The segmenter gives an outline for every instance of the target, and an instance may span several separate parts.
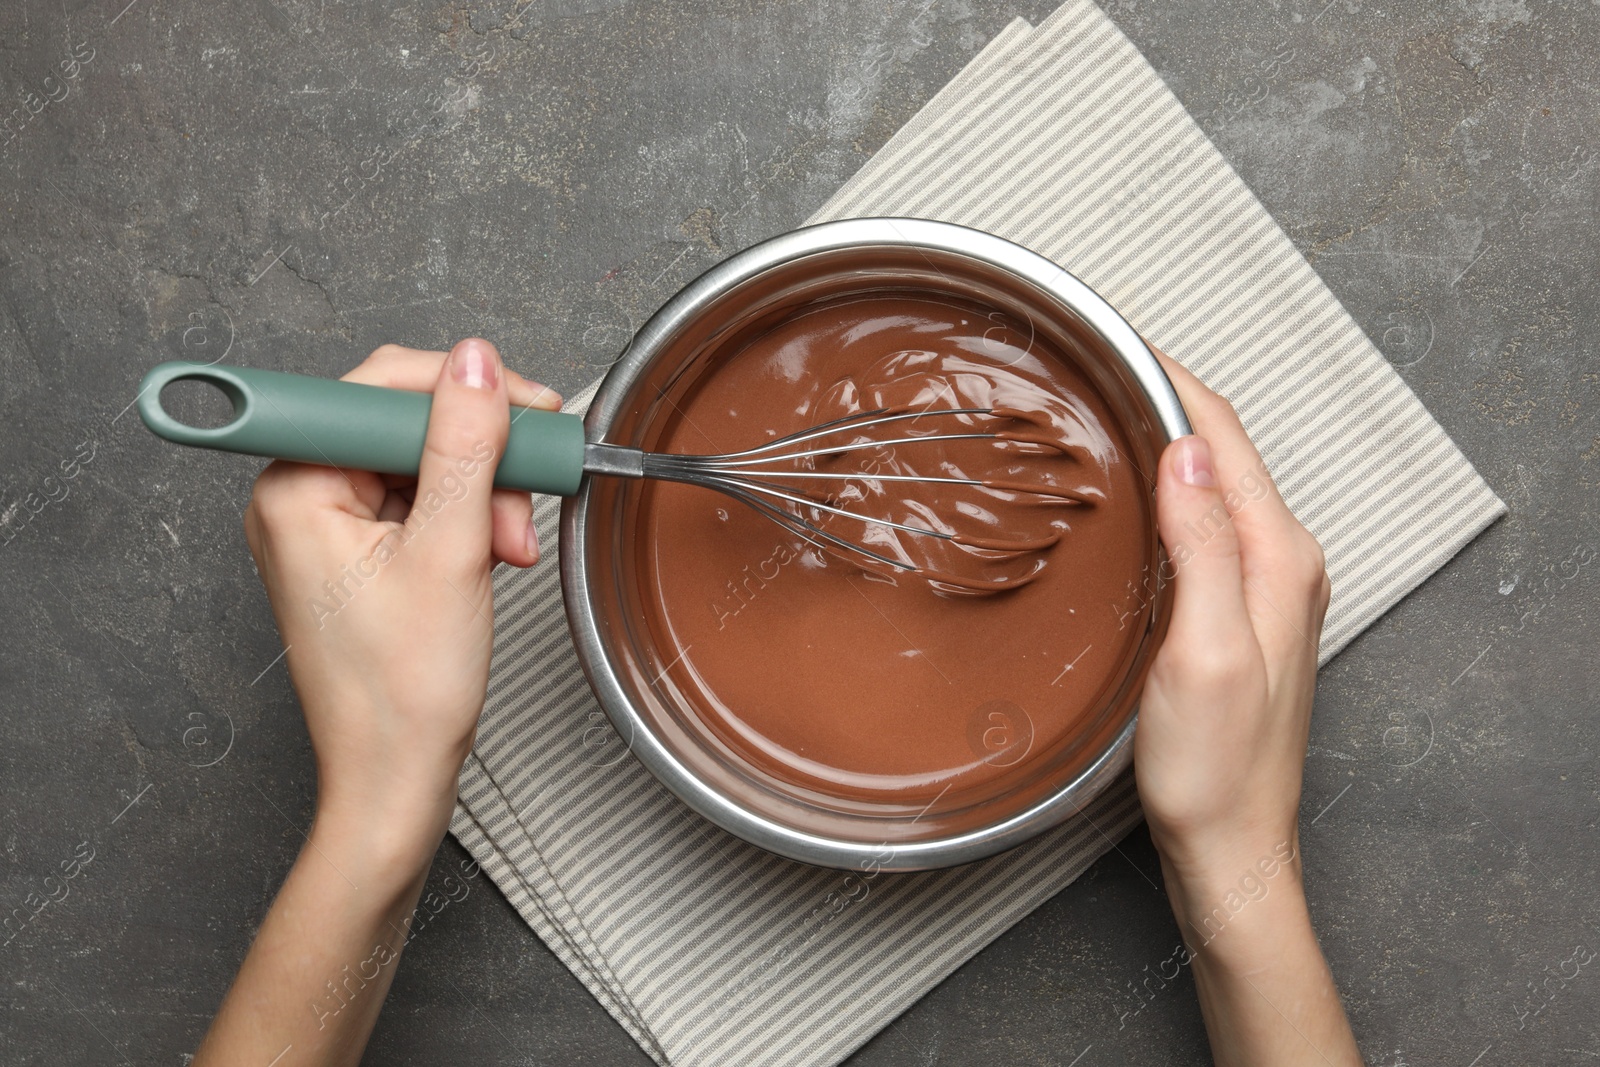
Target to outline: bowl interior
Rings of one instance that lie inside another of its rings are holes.
[[[608,684],[595,686],[625,741],[680,797],[732,832],[791,857],[818,863],[884,846],[919,858],[906,866],[939,866],[939,843],[988,839],[998,848],[1017,841],[994,828],[1025,824],[1030,835],[1071,814],[1126,761],[1138,692],[1171,610],[1163,583],[1154,580],[1162,565],[1151,495],[1141,500],[1147,541],[1143,571],[1128,575],[1130,592],[1148,604],[1142,636],[1101,693],[1095,712],[1074,736],[976,789],[942,795],[930,804],[863,801],[806,790],[763,773],[721,743],[672,685],[668,669],[677,654],[659,648],[650,628],[634,535],[639,526],[641,483],[601,477],[586,483],[579,543],[562,547],[583,554],[584,591],[594,623],[592,648],[579,647],[592,681],[602,669]],[[981,258],[945,249],[900,245],[866,245],[815,251],[775,264],[723,290],[653,341],[654,351],[621,395],[611,399],[609,425],[590,427],[608,442],[652,449],[675,406],[745,342],[806,307],[843,297],[880,292],[935,293],[993,309],[1027,326],[1093,383],[1121,426],[1126,455],[1153,491],[1155,465],[1169,434],[1141,384],[1110,342],[1056,293]],[[948,852],[948,856],[975,858],[972,846]]]

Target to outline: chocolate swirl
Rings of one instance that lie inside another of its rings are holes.
[[[923,347],[895,350],[823,391],[805,414],[818,423],[870,411],[926,413],[916,418],[861,432],[852,442],[896,442],[818,457],[813,469],[839,474],[843,480],[827,501],[852,511],[950,535],[947,539],[920,535],[877,524],[867,524],[817,511],[812,518],[831,533],[916,568],[914,577],[946,596],[984,596],[1015,589],[1034,581],[1069,537],[1077,511],[1107,502],[1109,466],[1116,460],[1116,448],[1092,410],[1080,398],[1060,395],[1047,387],[1048,373],[1009,328],[981,318],[982,334],[969,321],[928,319],[915,325]],[[877,330],[905,330],[908,324],[891,317],[858,325],[837,340],[844,347],[873,344]],[[856,554],[836,553],[879,581],[905,581],[911,573]],[[922,483],[887,480],[887,475],[969,480],[979,484]],[[996,434],[995,439],[906,440],[948,434]],[[990,415],[952,414],[969,408],[989,409]]]

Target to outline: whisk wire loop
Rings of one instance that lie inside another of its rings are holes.
[[[819,512],[864,524],[945,540],[955,539],[957,534],[876,516],[839,506],[836,497],[821,499],[801,491],[791,491],[769,482],[774,479],[887,482],[987,486],[991,483],[974,478],[842,470],[828,471],[785,469],[776,465],[857,451],[903,445],[925,446],[953,440],[1004,440],[1003,434],[991,432],[968,432],[820,443],[829,438],[892,423],[951,415],[996,418],[1010,417],[991,408],[972,407],[907,411],[884,408],[853,414],[738,452],[710,455],[641,452],[604,444],[590,446],[593,469],[624,476],[666,480],[708,488],[738,500],[823,551],[843,550],[900,570],[916,571],[916,566],[835,534],[807,516]]]

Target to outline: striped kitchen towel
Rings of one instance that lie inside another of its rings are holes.
[[[1324,544],[1335,592],[1320,650],[1325,661],[1505,511],[1499,500],[1333,296],[1138,51],[1090,0],[1070,0],[1037,28],[1015,20],[811,219],[915,215],[985,229],[1032,248],[1087,281],[1148,337],[1234,401],[1288,502]],[[664,1065],[834,1065],[979,950],[1077,876],[1140,820],[1131,781],[1125,777],[1074,820],[1028,845],[957,870],[877,877],[847,891],[842,873],[787,862],[737,840],[686,809],[624,751],[590,693],[569,643],[554,566],[497,574],[495,655],[489,697],[474,752],[463,772],[453,830],[535,931],[654,1060]],[[558,504],[542,499],[535,512],[547,544],[554,540]]]

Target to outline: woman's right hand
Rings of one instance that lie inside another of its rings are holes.
[[[1161,457],[1157,479],[1157,520],[1169,561],[1161,578],[1172,582],[1174,602],[1170,628],[1147,678],[1135,738],[1135,777],[1174,913],[1184,940],[1216,1063],[1230,1067],[1345,1067],[1363,1062],[1311,923],[1299,856],[1298,816],[1322,625],[1331,592],[1321,547],[1285,505],[1232,407],[1179,365],[1160,357],[1197,432],[1172,443]]]

